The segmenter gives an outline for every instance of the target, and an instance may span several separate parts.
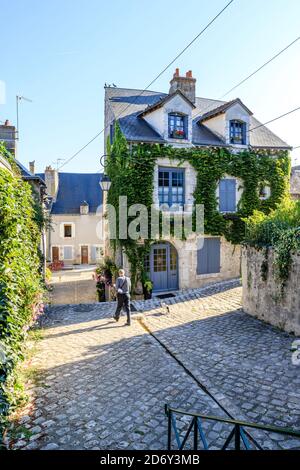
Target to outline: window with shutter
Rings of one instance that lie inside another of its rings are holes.
[[[234,179],[224,178],[226,179],[221,179],[219,185],[219,208],[220,212],[235,212],[236,210],[236,180]]]
[[[173,168],[159,168],[158,181],[158,190],[159,204],[161,205],[166,204],[170,206],[174,205],[183,206],[184,202],[184,170]]]
[[[197,274],[211,274],[220,272],[220,238],[205,238],[204,241],[203,247],[197,251]]]
[[[73,247],[71,246],[65,246],[63,247],[64,251],[64,258],[65,260],[69,260],[73,259]]]

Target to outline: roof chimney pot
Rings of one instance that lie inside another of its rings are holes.
[[[180,90],[192,103],[195,103],[196,97],[196,79],[192,75],[192,70],[187,71],[185,76],[179,76],[179,68],[176,68],[175,72],[171,81],[170,82],[170,87],[169,94],[173,94],[176,90]]]

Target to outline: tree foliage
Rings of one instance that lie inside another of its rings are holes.
[[[41,276],[39,251],[42,219],[37,202],[28,183],[23,181],[17,171],[13,175],[5,169],[0,169],[0,349],[0,415],[4,423],[4,417],[8,412],[10,405],[14,405],[14,396],[9,387],[14,384],[13,375],[16,364],[23,358],[24,346],[24,340],[28,329],[38,311],[43,289]],[[12,158],[2,146],[0,150],[2,155]]]

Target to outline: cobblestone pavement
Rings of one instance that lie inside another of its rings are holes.
[[[68,304],[91,303],[96,303],[97,301],[96,284],[94,279],[96,267],[88,266],[84,269],[75,268],[69,271],[67,270],[52,273],[51,285],[52,289],[50,296],[51,304]]]
[[[168,300],[170,312],[161,307],[136,315],[131,327],[124,326],[125,318],[116,323],[110,319],[115,307],[115,303],[53,306],[43,321],[44,333],[32,366],[36,369],[34,382],[29,389],[32,400],[15,427],[22,435],[8,444],[13,449],[166,449],[166,418],[164,414],[164,404],[195,412],[224,416],[224,412],[212,398],[207,395],[176,360],[180,360],[194,375],[234,417],[286,426],[300,427],[299,369],[291,364],[290,354],[291,337],[244,314],[240,308],[241,288],[224,283],[184,294],[185,299],[173,298]],[[204,427],[211,448],[220,448],[229,433],[228,425],[205,422]],[[266,448],[299,448],[299,442],[256,431],[254,437]],[[179,423],[179,429],[186,429],[188,422],[183,418]],[[155,336],[170,350],[171,355],[156,341]],[[142,328],[144,323],[155,337]]]
[[[174,301],[169,304],[169,312],[164,308],[158,308],[146,313],[144,322],[153,333],[194,375],[234,417],[264,424],[287,427],[300,431],[300,368],[291,363],[291,345],[295,337],[262,322],[244,313],[241,308],[241,288],[237,287],[209,295],[212,288],[206,290],[203,297],[186,300],[182,302]],[[272,438],[282,448],[300,448],[300,441],[273,434]]]

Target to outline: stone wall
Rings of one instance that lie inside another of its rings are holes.
[[[274,269],[274,254],[272,250],[269,251],[267,262],[268,270],[266,273],[266,280],[263,279],[261,269],[265,259],[265,255],[263,250],[257,250],[251,247],[246,247],[242,249],[242,269],[243,291],[243,308],[247,313],[282,329],[289,333],[300,335],[300,294],[299,290],[300,272],[300,255],[293,255],[292,264],[289,278],[281,296],[281,283],[276,280]]]

